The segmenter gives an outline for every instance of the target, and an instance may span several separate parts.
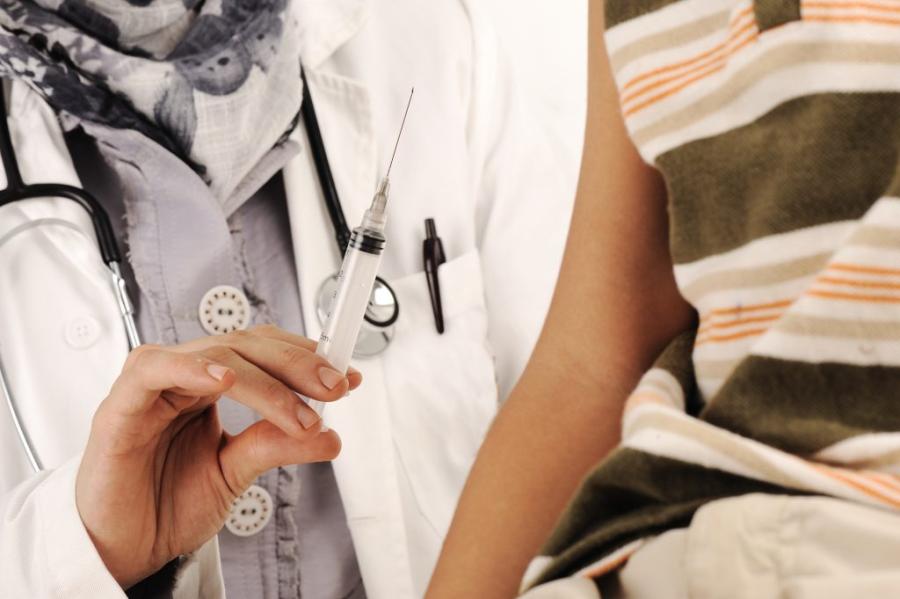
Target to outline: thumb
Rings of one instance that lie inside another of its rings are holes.
[[[256,478],[268,470],[281,466],[316,462],[329,461],[337,457],[341,449],[341,440],[334,430],[315,431],[313,435],[300,439],[290,436],[269,421],[259,421],[236,436],[228,438],[220,451],[221,470],[227,485],[234,494],[238,495],[251,485]]]

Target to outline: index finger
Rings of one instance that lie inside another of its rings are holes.
[[[260,336],[285,342],[303,347],[313,352],[317,350],[318,343],[300,335],[294,334],[273,325],[261,325],[252,328],[249,332]],[[356,388],[362,383],[362,374],[356,369],[349,365],[346,373],[350,386],[350,391]]]

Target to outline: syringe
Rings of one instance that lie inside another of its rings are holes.
[[[330,310],[317,346],[316,353],[325,358],[335,369],[346,374],[356,344],[379,268],[382,254],[386,241],[384,234],[386,211],[390,185],[389,178],[390,172],[412,99],[414,91],[412,89],[386,174],[379,184],[370,207],[366,212],[360,226],[353,230],[337,279],[337,284]],[[310,399],[308,403],[321,417],[324,411],[325,403]]]

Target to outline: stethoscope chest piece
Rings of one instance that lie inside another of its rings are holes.
[[[399,316],[399,306],[394,292],[386,282],[379,277],[375,282],[366,312],[366,316],[361,329],[353,354],[357,358],[368,358],[376,356],[386,350],[394,336],[395,329],[394,324]],[[317,316],[321,326],[327,321],[338,286],[338,276],[335,274],[325,279],[321,285],[317,295]]]

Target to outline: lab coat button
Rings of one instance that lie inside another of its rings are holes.
[[[218,335],[246,329],[249,325],[251,312],[249,300],[242,291],[232,286],[223,285],[214,287],[205,293],[199,305],[199,316],[202,327],[210,335]]]
[[[236,536],[247,537],[254,535],[264,528],[271,518],[273,511],[273,502],[270,494],[263,487],[253,485],[234,500],[225,523],[225,527]]]
[[[92,346],[100,339],[101,327],[97,320],[89,316],[81,316],[75,318],[68,322],[65,328],[65,339],[69,346],[76,349],[86,349]]]

